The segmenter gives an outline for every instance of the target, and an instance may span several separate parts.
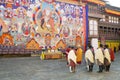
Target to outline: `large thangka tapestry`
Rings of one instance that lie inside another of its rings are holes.
[[[61,1],[55,0],[0,0],[0,35],[1,37],[4,33],[7,34],[8,34],[13,37],[9,37],[12,38],[12,42],[14,45],[26,45],[32,38],[32,40],[34,39],[39,45],[39,47],[43,46],[56,46],[59,41],[62,40],[67,45],[74,45],[72,46],[79,45],[84,46],[85,42],[86,34],[86,8],[85,6],[81,6],[77,4],[70,3],[67,3],[62,0]],[[4,39],[11,40],[8,37],[4,36],[4,37],[0,39],[2,41],[0,44],[6,44],[2,42],[5,42]],[[77,3],[76,0],[75,2]],[[75,39],[78,38],[80,39]],[[74,0],[73,1],[74,3]]]

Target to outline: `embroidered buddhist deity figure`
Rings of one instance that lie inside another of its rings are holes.
[[[26,11],[23,7],[19,7],[18,9],[17,7],[17,14],[18,18],[24,18],[26,15]]]
[[[28,23],[23,23],[22,26],[22,30],[24,35],[27,36],[30,34],[30,28]]]
[[[4,12],[4,17],[7,18],[12,18],[13,17],[13,13],[11,8],[7,8]]]

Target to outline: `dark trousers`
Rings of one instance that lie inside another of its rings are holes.
[[[110,65],[106,65],[105,68],[106,71],[109,71],[110,67]]]
[[[110,64],[107,58],[104,58],[104,63],[105,71],[109,71],[111,63]]]
[[[90,60],[88,60],[89,70],[89,72],[92,72],[93,71],[93,67],[94,63],[90,62]]]
[[[93,64],[91,65],[89,65],[89,72],[92,72],[93,70]]]
[[[105,65],[99,65],[99,71],[97,72],[103,72],[104,66]]]

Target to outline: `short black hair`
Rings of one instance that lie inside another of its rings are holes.
[[[105,45],[105,48],[108,48],[108,45]]]
[[[103,47],[102,43],[101,45],[100,43],[100,47]]]
[[[90,50],[92,47],[93,49],[92,45],[89,45]]]
[[[71,45],[71,49],[74,49],[73,45],[72,47]]]

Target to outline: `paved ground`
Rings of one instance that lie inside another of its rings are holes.
[[[109,73],[105,72],[101,73],[97,73],[98,68],[95,64],[94,69],[95,70],[91,73],[87,72],[85,66],[84,62],[80,65],[77,66],[77,72],[75,73],[70,73],[68,67],[67,68],[65,59],[53,60],[40,60],[39,57],[28,57],[12,58],[0,58],[0,80],[120,80],[120,52],[116,54],[116,59],[113,63],[112,61],[111,69]]]

